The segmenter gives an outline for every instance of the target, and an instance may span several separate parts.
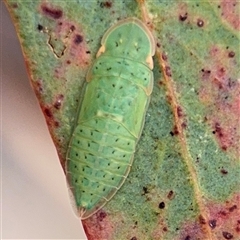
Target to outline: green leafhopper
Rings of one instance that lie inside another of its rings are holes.
[[[120,188],[124,182],[131,168],[137,143],[140,137],[144,124],[145,116],[153,86],[153,61],[152,57],[155,53],[155,42],[151,33],[145,25],[139,20],[135,18],[129,18],[119,22],[108,30],[104,35],[101,42],[101,47],[97,53],[97,57],[92,66],[89,70],[86,78],[88,83],[86,89],[80,110],[77,123],[73,132],[70,142],[67,154],[66,166],[67,178],[79,214],[82,219],[88,218],[106,204]]]

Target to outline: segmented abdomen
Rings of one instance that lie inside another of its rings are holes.
[[[73,140],[71,144],[72,151],[69,157],[68,171],[71,171],[71,181],[74,185],[76,200],[79,205],[87,209],[91,209],[92,207],[101,204],[99,203],[108,201],[114,191],[115,192],[119,188],[126,177],[130,169],[133,157],[135,146],[135,139],[131,136],[116,135],[111,132],[111,128],[115,128],[122,132],[124,131],[122,126],[114,121],[110,120],[105,120],[100,117],[93,120],[77,126],[74,132]]]

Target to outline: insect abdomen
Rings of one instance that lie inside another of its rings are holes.
[[[110,132],[104,131],[101,126],[103,119],[99,118],[99,119],[96,118],[92,123],[98,121],[99,125],[94,125],[94,131],[92,127],[84,125],[85,124],[78,125],[74,132],[74,137],[71,146],[71,154],[69,155],[70,161],[68,165],[68,171],[71,172],[71,181],[74,187],[77,206],[85,207],[88,210],[92,210],[100,202],[106,202],[111,198],[110,193],[117,190],[120,186],[119,186],[124,180],[131,167],[131,163],[130,159],[132,159],[135,147],[135,139],[115,136]],[[109,125],[113,124],[117,127],[116,123],[109,120],[103,124]],[[88,124],[91,125],[91,120]]]

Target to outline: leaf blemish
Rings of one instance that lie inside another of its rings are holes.
[[[106,2],[101,2],[100,5],[101,8],[105,7],[106,8],[111,8],[112,6],[112,2],[108,1],[104,1]]]
[[[45,115],[50,118],[53,116],[51,110],[49,108],[45,108],[44,111]]]
[[[40,32],[43,31],[43,26],[39,24],[38,24],[37,28]]]
[[[188,236],[186,236],[184,240],[191,240],[191,238],[188,234]]]
[[[233,239],[233,235],[231,233],[224,231],[223,230],[222,234],[225,239]]]
[[[169,66],[166,66],[165,69],[165,74],[169,77],[171,77],[172,76],[171,69]]]
[[[233,206],[229,208],[229,212],[232,212],[237,209],[237,205],[236,204],[234,205]]]
[[[216,225],[217,221],[218,220],[213,219],[211,220],[209,220],[209,224],[210,228],[214,229],[215,228],[217,224]]]
[[[201,69],[202,75],[203,80],[207,80],[210,76],[211,72],[210,70]]]
[[[185,21],[187,19],[188,15],[187,11],[185,14],[180,14],[179,17],[180,22],[181,21]]]
[[[74,38],[74,42],[77,46],[79,44],[83,41],[83,37],[79,34],[76,34]]]
[[[235,52],[231,51],[228,53],[228,56],[229,58],[233,58],[235,56]]]
[[[177,114],[179,118],[182,117],[183,117],[183,111],[181,107],[179,105],[177,108]]]
[[[200,19],[198,19],[197,22],[197,26],[199,27],[203,27],[204,25],[204,21]]]
[[[200,224],[206,224],[206,222],[205,218],[201,215],[200,214],[199,219]]]
[[[166,60],[168,59],[166,53],[162,53],[162,58],[164,61],[168,61]]]
[[[64,98],[63,94],[59,94],[61,95],[58,95],[56,101],[55,100],[54,106],[56,109],[60,109],[62,104],[63,98]]]
[[[137,240],[137,238],[135,236],[130,239],[131,240]]]
[[[174,197],[174,192],[171,190],[170,190],[167,196],[168,199],[172,200]]]
[[[164,202],[160,202],[159,204],[159,208],[162,209],[166,208],[165,207],[165,203]]]
[[[97,218],[99,221],[99,222],[103,221],[103,220],[107,215],[107,213],[105,211],[101,210],[101,211],[97,213]]]
[[[178,135],[179,133],[179,132],[176,125],[175,125],[173,129],[170,133],[171,136]]]
[[[228,171],[224,169],[221,169],[221,173],[224,175],[228,174]]]
[[[61,9],[58,9],[51,6],[43,5],[42,4],[41,8],[44,14],[49,17],[56,19],[58,19],[62,17],[63,13]]]

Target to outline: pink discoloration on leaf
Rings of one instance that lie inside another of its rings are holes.
[[[222,16],[234,29],[239,30],[240,30],[240,21],[238,9],[239,9],[237,5],[239,4],[239,1],[235,0],[230,0],[232,1],[226,0],[222,0],[221,5],[222,12],[221,14]]]
[[[71,64],[84,68],[89,65],[90,57],[88,53],[87,53],[89,49],[88,49],[86,41],[83,33],[81,29],[79,28],[78,23],[74,23],[66,19],[62,19],[56,26],[57,27],[53,30],[56,34],[56,37],[62,40],[65,45],[64,57],[68,59],[67,61],[71,60]]]
[[[59,63],[58,67],[54,70],[54,76],[59,79],[65,79],[66,74],[67,70],[73,66],[84,69],[88,67],[90,62],[90,57],[89,50],[86,43],[84,35],[78,25],[70,21],[63,19],[61,19],[61,20],[56,26],[53,30],[57,39],[62,42],[64,46],[64,50],[63,54],[60,58],[64,61],[59,62]]]
[[[77,65],[84,68],[89,66],[90,58],[88,51],[89,51],[84,36],[83,38],[83,34],[79,31],[79,34],[75,34],[71,39],[71,43],[69,47],[69,54],[71,58],[72,63],[73,62],[75,61]],[[81,38],[81,41],[78,40]]]
[[[215,135],[216,139],[220,146],[222,150],[226,151],[231,149],[236,154],[238,154],[239,148],[239,141],[240,134],[237,127],[235,127],[239,124],[240,108],[240,85],[238,81],[231,78],[232,72],[231,72],[236,62],[232,61],[232,58],[228,58],[229,50],[215,46],[210,49],[210,53],[211,59],[206,68],[201,70],[202,86],[199,92],[200,99],[203,103],[209,107],[209,112],[207,118],[212,129],[212,133]]]
[[[164,219],[165,215],[159,215],[159,218],[155,228],[152,233],[152,239],[163,239],[164,237],[164,236],[168,230],[167,223],[166,225],[165,218]]]
[[[78,22],[74,22],[64,16],[62,11],[59,6],[54,6],[48,3],[43,3],[40,7],[40,11],[43,15],[48,17],[54,19],[54,21],[49,20],[49,26],[44,26],[47,28],[42,31],[49,36],[48,44],[57,58],[60,58],[67,61],[61,63],[59,67],[62,71],[58,69],[56,77],[61,78],[64,74],[66,70],[66,62],[69,66],[69,62],[74,65],[79,67],[84,68],[88,66],[90,57],[88,53],[89,51],[87,44],[85,40],[84,34],[81,29]]]
[[[215,232],[218,239],[223,239],[223,232],[228,233],[234,237],[233,239],[239,239],[240,235],[239,229],[240,225],[240,195],[236,195],[230,200],[223,204],[208,203],[207,208],[209,209],[210,217],[209,215],[210,218],[208,223],[212,230],[213,231]],[[224,235],[227,236],[227,234]]]
[[[110,220],[106,212],[103,211],[105,210],[101,210],[99,211],[91,217],[81,222],[83,223],[83,227],[89,240],[97,240],[108,239],[112,239],[112,237],[111,237],[115,230],[116,225],[115,227],[113,224]],[[98,234],[98,238],[96,238],[96,231]]]
[[[53,106],[49,105],[47,106],[41,106],[43,112],[45,116],[46,120],[47,123],[49,128],[51,129],[58,128],[59,126],[59,122],[55,119],[54,114],[56,110]]]
[[[195,222],[185,222],[185,224],[181,227],[181,231],[180,236],[182,237],[178,239],[189,239],[187,240],[196,239],[206,239],[206,235],[205,231],[206,225],[204,225],[200,224],[198,220]]]
[[[60,126],[59,122],[55,119],[55,115],[60,109],[62,105],[63,99],[64,101],[64,95],[62,94],[60,94],[56,96],[52,104],[45,105],[41,105],[42,110],[45,116],[47,124],[48,124],[49,128],[53,129],[54,128],[58,128]]]
[[[87,54],[88,50],[85,40],[80,44],[76,44],[75,41],[74,39],[71,43],[69,50],[69,54],[71,59],[72,64],[73,63],[75,62],[77,66],[79,66],[83,68],[88,67],[90,61],[90,57],[88,53]]]

